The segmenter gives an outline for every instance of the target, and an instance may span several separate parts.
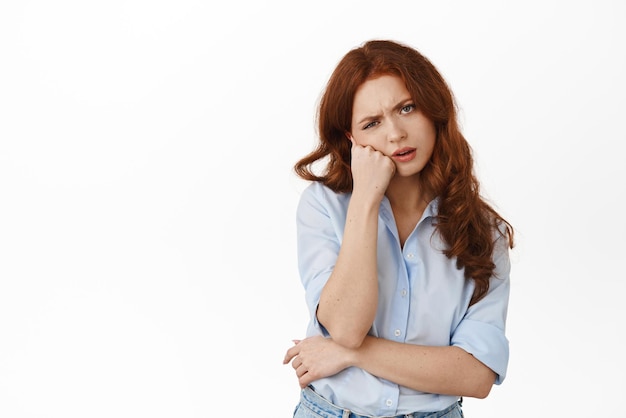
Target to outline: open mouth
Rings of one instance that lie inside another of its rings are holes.
[[[402,148],[404,149],[397,150],[392,156],[393,159],[398,162],[407,162],[412,160],[416,155],[416,149],[414,148]]]
[[[404,156],[409,154],[413,152],[414,151],[413,149],[409,149],[404,151],[394,153],[394,156]]]

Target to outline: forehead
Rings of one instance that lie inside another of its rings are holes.
[[[401,78],[393,75],[382,75],[365,81],[357,90],[354,97],[353,112],[354,115],[358,114],[383,111],[392,108],[403,101],[411,98],[410,94]]]

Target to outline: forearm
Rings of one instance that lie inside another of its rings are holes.
[[[383,339],[367,336],[360,347],[352,351],[351,365],[361,368],[374,375],[413,389],[424,392],[482,398],[487,396],[495,380],[496,376],[493,371],[461,348],[448,346],[440,347],[415,345],[399,343]]]
[[[336,342],[347,347],[358,347],[371,327],[376,313],[378,298],[377,257],[378,203],[358,198],[353,195],[348,210],[341,248],[334,269],[321,294],[317,312],[318,319]]]

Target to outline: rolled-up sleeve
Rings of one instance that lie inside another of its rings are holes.
[[[490,282],[489,290],[485,297],[470,307],[463,318],[454,331],[450,343],[465,350],[491,369],[497,374],[496,384],[500,384],[505,380],[509,359],[509,342],[505,333],[505,329],[510,289],[510,263],[506,237],[500,237],[496,242],[494,253],[494,261],[496,268]]]

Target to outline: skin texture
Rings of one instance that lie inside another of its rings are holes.
[[[291,362],[302,388],[320,378],[333,375],[350,366],[360,367],[375,375],[419,391],[481,398],[487,396],[496,378],[495,373],[462,349],[455,347],[431,347],[397,343],[367,335],[376,314],[378,295],[376,252],[379,207],[384,195],[389,199],[398,228],[401,246],[413,230],[428,203],[433,197],[426,194],[420,187],[420,172],[431,158],[436,140],[436,131],[433,123],[416,108],[406,87],[399,77],[384,75],[365,81],[355,93],[351,129],[345,137],[352,142],[352,162],[353,190],[348,209],[343,241],[335,267],[322,292],[317,312],[318,319],[329,332],[331,338],[315,337],[295,341],[284,357],[284,365]]]

